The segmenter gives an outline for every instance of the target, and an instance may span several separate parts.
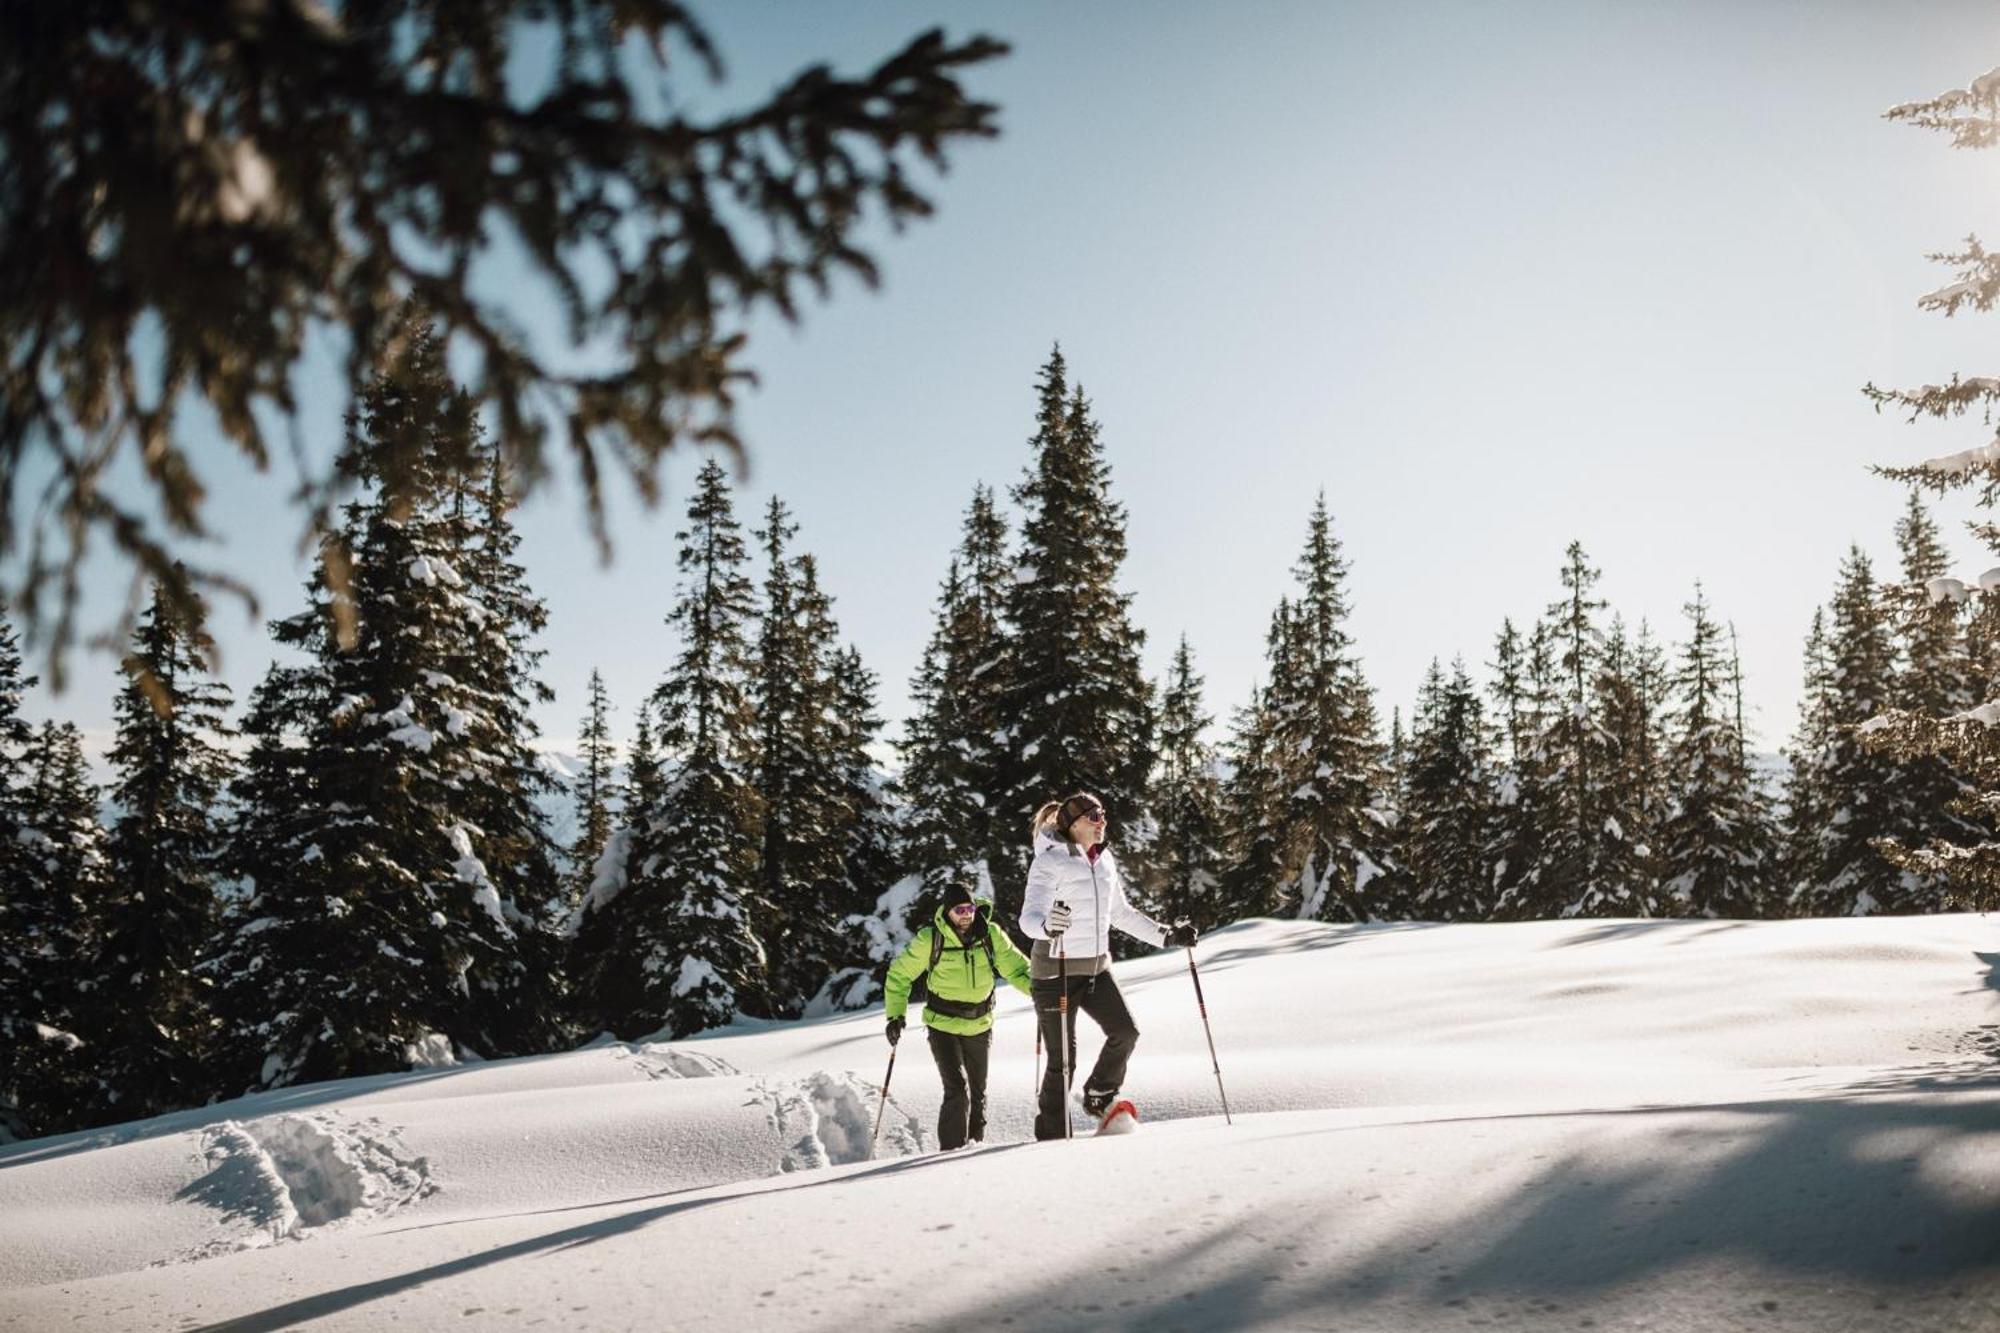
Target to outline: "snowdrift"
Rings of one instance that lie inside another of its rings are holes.
[[[886,1053],[879,1011],[287,1090],[144,1122],[0,1149],[0,1329],[553,1328],[1468,1328],[2000,1328],[2000,930],[1980,917],[1784,922],[1595,922],[1341,928],[1272,920],[1244,923],[1205,940],[1198,956],[1235,1124],[1225,1125],[1183,955],[1167,953],[1118,967],[1142,1036],[1128,1087],[1147,1123],[1132,1137],[1031,1144],[1033,1030],[1025,999],[1000,1000],[986,1146],[934,1153],[938,1081],[921,1042],[904,1043],[874,1160],[867,1159]]]

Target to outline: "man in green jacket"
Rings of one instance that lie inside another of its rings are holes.
[[[920,929],[905,950],[890,964],[884,985],[887,1038],[893,1047],[901,1037],[912,986],[918,977],[928,975],[925,1020],[930,1047],[945,1089],[937,1126],[940,1148],[950,1150],[984,1139],[986,1088],[997,973],[1024,994],[1031,994],[1030,963],[1001,927],[991,921],[991,904],[961,887],[948,890],[931,924]]]

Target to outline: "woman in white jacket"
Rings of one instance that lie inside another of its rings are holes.
[[[1035,854],[1029,870],[1020,925],[1033,942],[1031,957],[1032,988],[1050,1064],[1041,1086],[1035,1129],[1037,1139],[1063,1138],[1068,1130],[1065,1078],[1076,1070],[1075,1013],[1086,1012],[1105,1032],[1105,1043],[1083,1088],[1085,1113],[1100,1117],[1114,1103],[1139,1034],[1110,970],[1110,928],[1155,945],[1193,946],[1196,930],[1185,921],[1166,927],[1133,907],[1126,897],[1118,865],[1106,843],[1107,817],[1101,801],[1088,793],[1044,805],[1033,821]],[[1066,995],[1070,1019],[1064,1031],[1062,998]]]

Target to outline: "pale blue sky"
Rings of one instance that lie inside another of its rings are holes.
[[[1035,372],[1056,339],[1094,401],[1130,528],[1125,578],[1156,675],[1187,632],[1219,720],[1247,696],[1316,491],[1323,488],[1351,565],[1352,627],[1383,713],[1409,702],[1431,656],[1484,663],[1502,617],[1530,618],[1554,597],[1564,544],[1583,540],[1614,607],[1675,639],[1695,579],[1740,632],[1759,743],[1775,748],[1793,726],[1803,633],[1851,540],[1890,566],[1900,493],[1864,469],[1983,444],[1979,422],[1913,428],[1872,413],[1858,387],[1990,372],[1991,326],[1920,314],[1913,299],[1946,279],[1921,258],[1996,219],[2000,156],[1953,152],[1940,137],[1881,121],[1882,108],[1956,86],[2000,61],[2000,11],[1988,4],[1636,3],[847,4],[738,2],[700,6],[731,67],[717,102],[740,103],[817,58],[854,72],[935,21],[1008,39],[1015,54],[970,76],[976,94],[1001,104],[1002,139],[964,148],[932,190],[940,215],[879,246],[883,289],[846,284],[796,330],[760,322],[752,346],[764,382],[741,412],[754,457],[738,510],[749,524],[773,490],[792,506],[847,634],[882,678],[884,712],[899,720],[961,514],[976,481],[1006,488],[1026,464]],[[650,518],[618,505],[616,566],[599,570],[569,486],[551,485],[523,510],[523,555],[551,610],[544,733],[561,744],[574,734],[589,670],[603,670],[624,732],[674,647],[663,623],[691,455],[672,468],[669,501]],[[217,519],[275,615],[295,610],[302,576],[277,481],[219,484]],[[109,728],[111,661],[79,656],[65,697],[34,696],[29,711]],[[260,630],[227,608],[218,617],[230,683],[245,697],[270,656]],[[1951,508],[1945,516],[1971,573],[1985,566]],[[322,443],[338,430],[324,402],[308,433]]]

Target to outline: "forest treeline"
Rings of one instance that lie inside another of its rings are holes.
[[[405,310],[349,425],[350,491],[296,611],[270,625],[278,656],[241,708],[209,671],[213,649],[189,589],[161,587],[125,658],[108,792],[95,789],[75,726],[22,718],[27,678],[14,632],[0,619],[0,1126],[13,1138],[121,1120],[292,1083],[563,1049],[600,1034],[680,1036],[744,1017],[783,1018],[869,1004],[883,964],[956,882],[1018,910],[1033,809],[1079,788],[1103,797],[1142,905],[1208,928],[1256,914],[1342,922],[1923,912],[1973,904],[1937,858],[1991,836],[1974,784],[1948,760],[1907,742],[1911,717],[1951,718],[2000,693],[2000,622],[1948,578],[1937,526],[1914,490],[1896,532],[1899,566],[1882,574],[1852,549],[1805,647],[1805,701],[1781,774],[1761,763],[1746,731],[1734,631],[1695,583],[1678,625],[1629,624],[1598,595],[1599,572],[1578,542],[1562,553],[1541,615],[1501,621],[1483,662],[1433,662],[1412,707],[1384,718],[1351,634],[1349,571],[1323,494],[1307,514],[1289,583],[1275,587],[1260,684],[1218,726],[1186,638],[1154,681],[1121,577],[1126,533],[1094,407],[1057,349],[1039,370],[1026,470],[1006,494],[975,485],[940,586],[904,729],[885,738],[874,675],[840,632],[834,599],[784,501],[740,516],[723,466],[702,466],[678,533],[671,658],[648,696],[615,706],[593,673],[575,782],[559,785],[536,748],[545,606],[518,558],[509,477],[421,312]],[[574,840],[559,846],[546,812],[574,800]]]

